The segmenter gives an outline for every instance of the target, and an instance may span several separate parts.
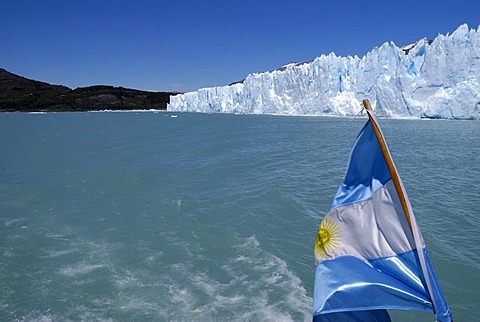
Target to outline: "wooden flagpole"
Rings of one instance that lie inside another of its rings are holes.
[[[405,196],[404,191],[401,184],[400,179],[395,167],[391,156],[388,149],[384,138],[377,124],[373,118],[368,111],[373,111],[370,104],[369,100],[365,98],[362,102],[366,110],[371,123],[378,142],[390,173],[396,190],[399,197],[402,208],[404,212],[411,232],[413,233],[409,210]]]
[[[413,217],[413,212],[410,211],[411,207],[407,201],[404,189],[402,184],[383,136],[378,125],[375,120],[374,116],[369,100],[365,98],[362,102],[366,110],[373,129],[390,173],[403,210],[411,232],[414,238],[417,249],[420,262],[420,265],[426,281],[428,291],[432,300],[432,304],[434,308],[434,312],[436,315],[435,299],[433,295],[430,279],[426,266],[426,261],[422,250],[417,243],[417,241],[420,237],[420,233],[418,229],[413,230],[411,220],[412,215]],[[453,322],[452,318],[451,322]]]

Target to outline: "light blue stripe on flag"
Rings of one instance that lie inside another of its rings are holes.
[[[333,260],[324,261],[318,265],[316,273],[314,306],[322,313],[328,313],[342,311],[353,311],[377,309],[403,309],[418,310],[433,313],[432,305],[419,277],[420,273],[416,264],[416,255],[414,250],[400,255],[367,261],[351,256],[343,256]]]
[[[371,122],[367,122],[364,127],[360,132],[355,143],[350,156],[349,165],[343,182],[336,194],[331,209],[353,203],[367,200],[372,198],[373,194],[392,178],[373,130]]]

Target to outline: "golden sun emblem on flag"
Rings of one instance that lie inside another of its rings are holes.
[[[337,223],[330,219],[325,216],[320,225],[317,235],[314,248],[315,260],[317,262],[324,258],[327,258],[332,251],[339,246],[341,238],[340,229]]]

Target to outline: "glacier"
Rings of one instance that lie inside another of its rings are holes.
[[[412,45],[400,48],[391,41],[373,49],[361,58],[357,56],[338,57],[333,53],[320,56],[308,63],[292,63],[273,71],[249,74],[242,82],[224,86],[211,87],[172,96],[167,107],[167,111],[188,112],[298,115],[317,115],[350,116],[359,114],[362,99],[369,99],[379,116],[395,118],[480,119],[480,25],[476,30],[463,23],[451,34],[444,35],[440,34],[432,41],[423,38]]]

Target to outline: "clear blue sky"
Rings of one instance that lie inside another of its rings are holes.
[[[236,1],[226,0],[151,0],[0,0],[0,67],[26,77],[73,88],[100,84],[159,91],[187,91],[209,86],[224,85],[243,79],[249,73],[272,70],[291,62],[306,61],[331,52],[344,56],[351,55],[362,56],[374,47],[391,40],[400,47],[424,37],[432,39],[439,34],[451,33],[463,22],[476,29],[480,24],[480,0],[405,0],[399,1],[381,0],[377,1],[331,0],[240,0]]]

